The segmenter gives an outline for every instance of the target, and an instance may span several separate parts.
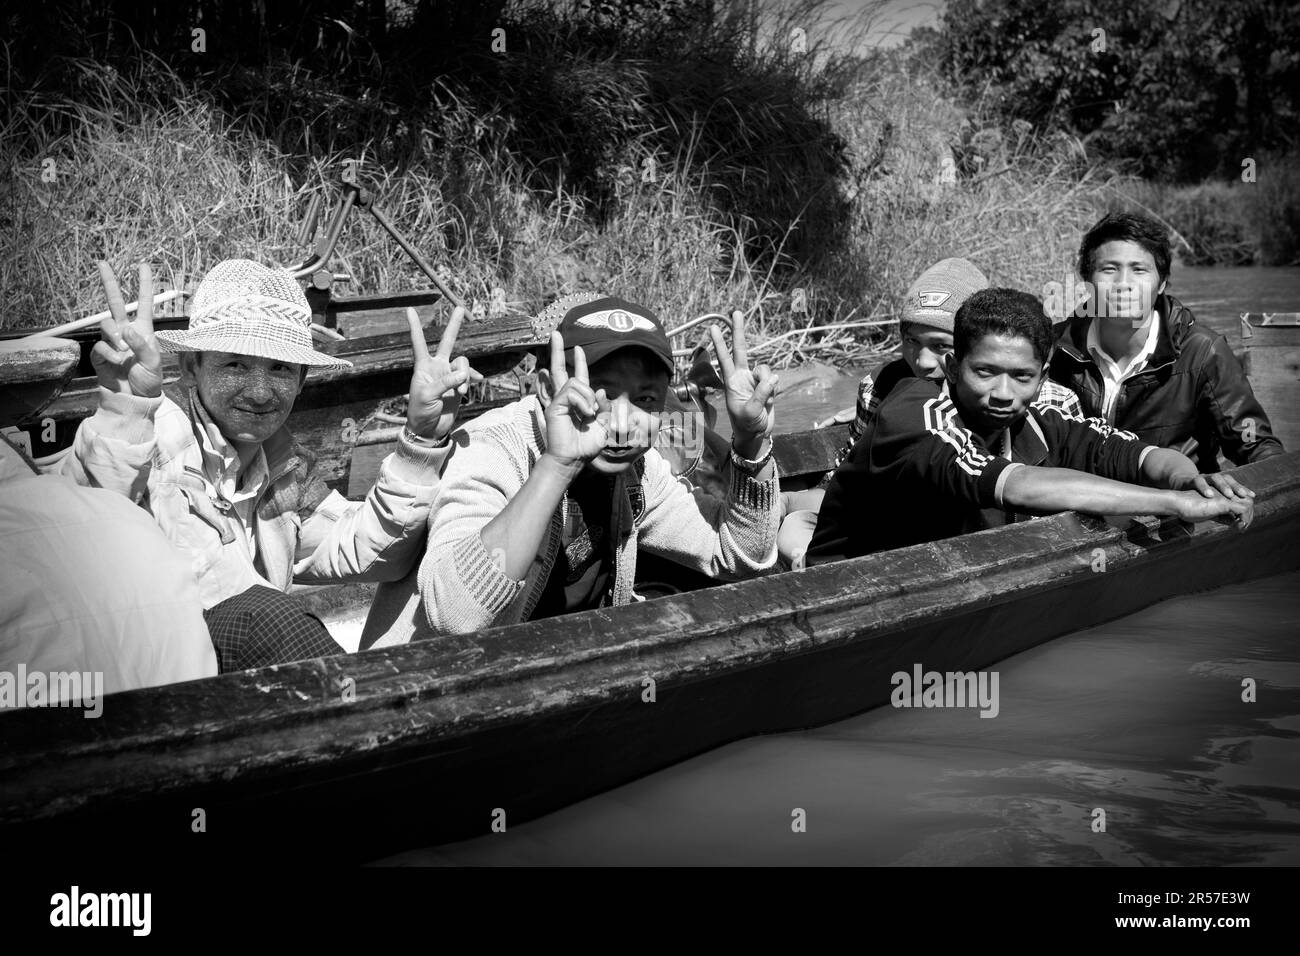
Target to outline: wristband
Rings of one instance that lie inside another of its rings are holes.
[[[428,438],[418,435],[412,431],[408,423],[403,426],[401,433],[401,438],[418,447],[427,448],[433,448],[441,446],[444,442],[432,438]]]
[[[770,440],[766,440],[766,452],[756,459],[752,460],[743,458],[737,453],[733,443],[730,453],[730,459],[734,467],[751,476],[760,471],[772,457],[774,445]]]

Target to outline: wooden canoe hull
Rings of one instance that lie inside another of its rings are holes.
[[[272,848],[289,858],[351,861],[488,833],[496,809],[513,825],[722,744],[755,734],[798,729],[836,720],[888,702],[896,671],[980,669],[1049,639],[1137,611],[1168,597],[1288,571],[1300,566],[1300,455],[1290,454],[1238,469],[1238,477],[1259,494],[1255,524],[1244,534],[1225,524],[1143,520],[1116,525],[1068,514],[874,556],[670,597],[651,602],[108,697],[99,720],[59,708],[0,716],[0,827],[9,846],[20,851],[67,844],[86,852],[225,856]],[[207,833],[191,832],[198,809],[203,810]],[[655,701],[643,700],[652,677]]]
[[[66,339],[54,337],[29,337],[20,339],[0,339],[0,426],[31,421],[61,394],[71,380],[80,355],[78,343]]]

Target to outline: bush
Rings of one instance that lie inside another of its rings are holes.
[[[1300,109],[1300,6],[1282,0],[1167,0],[1159,4],[1134,4],[1125,0],[1066,0],[1051,4],[1035,0],[949,0],[938,29],[918,31],[913,42],[918,53],[931,59],[966,96],[986,95],[1006,122],[1019,117],[1047,130],[1060,130],[1083,138],[1097,154],[1151,179],[1187,183],[1215,175],[1235,177],[1243,157],[1289,146]]]
[[[944,96],[934,78],[892,54],[854,62],[818,53],[817,31],[809,28],[808,56],[798,58],[779,30],[771,44],[745,49],[734,24],[717,27],[734,59],[703,62],[707,36],[680,50],[675,74],[651,59],[569,55],[562,30],[492,81],[513,84],[494,100],[447,75],[424,87],[422,110],[369,96],[291,62],[267,67],[263,99],[247,73],[244,93],[179,76],[158,59],[139,56],[119,69],[94,59],[64,60],[54,69],[66,91],[39,90],[16,99],[0,149],[0,161],[14,170],[0,214],[12,216],[0,236],[0,280],[7,326],[45,326],[103,308],[93,261],[105,257],[124,275],[136,261],[151,261],[160,279],[189,287],[216,261],[235,254],[285,264],[305,257],[294,238],[309,195],[337,176],[342,159],[357,156],[378,204],[467,299],[485,300],[499,286],[515,308],[534,314],[557,294],[598,288],[645,300],[672,326],[703,312],[744,308],[761,338],[835,322],[876,322],[872,328],[823,334],[837,360],[852,361],[885,344],[907,286],[922,269],[945,256],[967,256],[998,282],[1038,291],[1069,267],[1080,235],[1105,203],[1111,174],[1096,168],[1078,139],[1003,121],[988,104],[961,107]],[[370,217],[355,216],[340,240],[338,268],[352,274],[355,294],[428,287],[428,282]],[[544,76],[564,77],[591,96],[557,90],[533,118],[523,117],[528,89]],[[586,130],[581,150],[546,140],[563,121],[567,130]],[[648,30],[627,40],[652,53],[663,35]],[[56,160],[58,182],[41,182],[42,160]],[[807,312],[793,312],[794,290],[804,290]],[[769,353],[782,362],[799,353],[787,348]]]
[[[1118,190],[1118,206],[1131,205],[1161,217],[1176,234],[1180,256],[1190,265],[1259,265],[1280,266],[1300,264],[1300,164],[1295,156],[1264,156],[1259,159],[1255,182],[1229,181],[1208,181],[1189,186],[1160,185],[1137,180],[1126,180]]]

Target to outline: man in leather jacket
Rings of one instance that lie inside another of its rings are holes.
[[[1219,451],[1237,466],[1284,452],[1235,355],[1222,335],[1197,324],[1191,311],[1165,292],[1171,265],[1171,251],[1164,227],[1148,217],[1125,213],[1104,216],[1084,237],[1079,254],[1078,273],[1088,281],[1091,294],[1070,319],[1057,328],[1058,339],[1050,367],[1050,377],[1075,391],[1087,416],[1101,418],[1114,427],[1135,433],[1144,441],[1162,447],[1174,447],[1194,456],[1201,472],[1217,472]]]

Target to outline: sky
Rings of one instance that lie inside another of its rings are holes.
[[[943,0],[886,0],[880,13],[873,21],[873,28],[866,38],[866,42],[871,45],[886,47],[896,46],[902,43],[913,28],[924,25],[929,26],[935,25],[944,5]],[[827,12],[833,16],[852,15],[866,7],[879,5],[879,0],[835,0],[827,6]]]
[[[901,44],[912,29],[918,26],[935,26],[944,5],[942,0],[887,0],[875,27],[867,39],[879,46],[895,46]],[[838,0],[834,7],[839,11],[851,14],[867,5],[871,0]]]

